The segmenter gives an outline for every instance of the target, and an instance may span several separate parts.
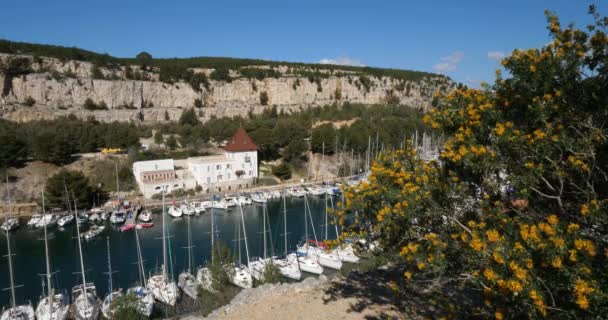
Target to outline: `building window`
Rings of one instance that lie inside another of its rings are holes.
[[[249,173],[249,176],[252,176],[252,171],[250,169]]]
[[[226,167],[226,169],[230,169],[231,165],[229,164],[227,164]]]
[[[250,156],[245,156],[244,161],[248,163],[251,162]]]
[[[217,166],[216,164],[216,169],[219,170],[221,169],[221,165],[219,163]]]
[[[207,172],[210,172],[210,166],[207,166]]]

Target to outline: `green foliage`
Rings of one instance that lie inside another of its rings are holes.
[[[316,127],[312,129],[311,142],[311,147],[313,152],[318,153],[322,153],[323,151],[327,154],[333,154],[335,151],[335,144],[337,132],[331,123],[327,123]]]
[[[182,112],[179,119],[179,124],[182,125],[186,125],[195,126],[200,124],[196,111],[192,108]]]
[[[199,108],[199,109],[204,107],[204,105],[201,99],[197,98],[194,101],[194,106],[195,108]]]
[[[116,168],[118,169],[119,189],[123,191],[128,190],[133,190],[137,189],[137,185],[131,169],[130,163],[113,160],[100,160],[95,162],[95,164],[89,174],[90,185],[99,186],[103,192],[116,192]]]
[[[26,106],[31,107],[35,105],[36,101],[35,99],[30,96],[29,96],[25,99],[24,103]]]
[[[165,142],[166,146],[171,150],[175,150],[178,146],[178,145],[177,141],[174,135],[170,135]]]
[[[31,63],[30,59],[22,57],[12,57],[5,63],[0,62],[0,71],[4,76],[4,80],[2,92],[2,96],[4,97],[8,95],[12,89],[12,81],[14,77],[25,75],[32,72]],[[2,45],[2,40],[0,40],[0,48]]]
[[[91,77],[94,79],[103,79],[105,78],[103,73],[98,65],[94,63],[94,64],[91,65],[91,71],[90,69],[91,75]]]
[[[295,165],[299,165],[302,161],[306,160],[304,153],[308,148],[306,142],[302,139],[297,139],[290,141],[283,151],[283,159],[286,161],[291,163]]]
[[[264,106],[266,106],[268,104],[269,98],[268,93],[266,91],[262,91],[261,93],[260,91],[260,104]]]
[[[27,145],[18,134],[18,132],[13,124],[7,121],[0,120],[0,141],[2,141],[2,146],[0,149],[0,170],[8,167],[17,165],[27,157]]]
[[[217,68],[210,74],[210,78],[217,81],[222,81],[231,82],[232,78],[230,77],[230,73],[228,68],[220,67],[221,68]]]
[[[113,319],[130,320],[142,320],[147,319],[138,312],[139,303],[140,303],[138,299],[133,292],[129,292],[121,296],[117,297],[112,300],[111,309],[113,312]]]
[[[154,135],[154,140],[155,144],[160,145],[164,142],[164,138],[163,137],[162,132],[158,131],[156,131]]]
[[[281,283],[285,281],[285,279],[280,270],[278,266],[271,262],[265,265],[265,267],[263,275],[263,279],[262,283],[269,283],[273,284],[277,283]]]
[[[99,102],[99,104],[95,103],[91,98],[87,98],[84,103],[83,106],[86,110],[92,111],[99,110],[108,110],[108,108],[105,102],[103,101]]]
[[[266,78],[279,78],[281,75],[281,73],[273,69],[251,68],[240,68],[239,71],[242,77],[252,79],[262,80]]]
[[[364,88],[366,92],[369,92],[371,88],[372,82],[367,76],[360,76],[359,79],[359,81]]]
[[[152,66],[153,62],[153,60],[152,55],[147,52],[144,51],[137,54],[135,58],[138,63],[144,70]]]
[[[84,176],[84,174],[78,171],[72,171],[63,169],[48,179],[45,186],[45,194],[47,207],[68,209],[66,189],[69,192],[70,206],[74,208],[74,197],[76,200],[76,205],[79,211],[91,208],[94,201],[99,197],[101,203],[107,199],[104,192],[90,185],[89,179]]]
[[[279,165],[273,167],[272,170],[272,174],[276,176],[282,180],[287,180],[291,178],[292,174],[291,167],[286,162],[282,161]]]

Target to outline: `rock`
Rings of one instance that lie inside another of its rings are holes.
[[[113,80],[91,79],[91,63],[78,61],[63,62],[53,58],[43,58],[43,66],[33,63],[34,73],[12,79],[12,89],[7,96],[0,97],[0,117],[20,122],[55,118],[59,116],[71,114],[83,119],[93,116],[100,121],[140,121],[143,115],[143,122],[161,122],[167,120],[177,120],[185,109],[193,108],[195,99],[203,101],[204,107],[200,109],[200,117],[204,122],[212,117],[246,116],[250,111],[256,115],[275,105],[278,111],[292,112],[307,108],[345,102],[367,104],[385,103],[389,98],[396,99],[402,104],[421,109],[429,109],[434,92],[441,88],[446,89],[453,84],[448,78],[437,76],[423,78],[417,81],[407,81],[403,85],[401,80],[389,77],[368,77],[370,85],[368,90],[358,82],[358,75],[331,76],[320,80],[322,91],[318,91],[317,85],[306,78],[286,74],[277,78],[268,78],[261,80],[240,78],[230,82],[210,81],[209,89],[194,90],[189,84],[181,82],[170,84],[158,81],[158,73],[144,72],[149,81],[129,80],[123,77],[124,67],[118,71],[101,69],[105,76],[112,76]],[[88,111],[82,106],[88,98],[98,104],[104,102],[109,110]],[[260,92],[267,92],[269,100],[267,105],[260,105]],[[0,62],[10,59],[12,55],[0,54]],[[36,100],[32,107],[26,106],[26,101]],[[55,75],[71,72],[70,77]],[[4,75],[0,74],[0,84],[4,83]],[[335,95],[339,90],[340,98],[336,99]],[[130,68],[137,70],[137,65]],[[405,84],[409,89],[402,89]]]

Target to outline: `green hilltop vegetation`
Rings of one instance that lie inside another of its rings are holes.
[[[133,58],[124,58],[114,57],[106,53],[99,53],[74,47],[68,47],[53,45],[26,43],[0,39],[0,53],[31,55],[35,57],[50,57],[66,61],[71,60],[92,62],[97,66],[111,69],[132,65],[141,65],[144,69],[148,67],[158,68],[161,81],[170,82],[181,80],[190,81],[193,75],[189,68],[209,68],[216,69],[217,73],[211,75],[211,79],[230,81],[227,70],[238,70],[244,78],[254,78],[277,77],[281,75],[273,70],[268,70],[246,67],[257,66],[288,66],[292,74],[316,79],[325,77],[343,75],[348,71],[348,75],[362,75],[379,77],[384,76],[402,80],[417,81],[427,77],[448,79],[443,75],[417,71],[381,68],[350,66],[322,64],[314,64],[278,61],[221,57],[162,58],[154,58],[144,51]],[[199,79],[203,84],[206,80]]]

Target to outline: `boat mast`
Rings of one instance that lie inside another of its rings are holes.
[[[247,240],[246,231],[244,221],[244,219],[242,207],[240,203],[238,203],[238,204],[240,211],[241,219],[243,230],[244,239],[245,245],[246,254],[247,262],[247,267],[249,267],[249,254]],[[239,196],[240,198],[240,193]]]
[[[328,220],[327,205],[327,201],[328,195],[326,191],[325,194],[325,240],[329,239],[328,238]]]
[[[83,284],[82,285],[82,294],[84,294],[86,303],[86,308],[90,307],[88,305],[89,301],[87,296],[86,287],[86,277],[84,267],[83,255],[82,250],[81,240],[80,229],[78,221],[78,215],[76,199],[74,193],[71,195],[73,196],[74,204],[74,212],[76,223],[77,235],[79,252],[80,260],[81,272]]]
[[[192,271],[192,266],[191,247],[192,249],[191,236],[190,217],[190,215],[187,215],[187,222],[188,232],[187,230],[188,246],[187,248],[188,252],[188,273],[191,273]]]
[[[214,258],[214,240],[215,236],[214,221],[214,206],[215,202],[214,200],[215,196],[213,194],[212,196],[211,215],[211,260],[213,264]]]
[[[52,284],[50,265],[49,258],[48,238],[47,235],[47,223],[44,223],[44,241],[45,245],[46,267],[47,271],[46,278],[47,276],[48,299],[49,311],[49,315],[52,316],[53,297]],[[42,201],[43,217],[47,216],[46,215],[45,208],[45,200],[44,193],[42,190]]]
[[[140,279],[140,284],[144,287],[146,287],[145,271],[144,271],[140,245],[137,229],[138,228],[134,228],[135,232],[136,240],[136,244],[138,259],[138,271]]]
[[[268,258],[267,257],[267,248],[266,229],[266,203],[264,203],[263,206],[263,251],[264,259]]]
[[[119,183],[118,172],[117,163],[115,163],[115,167],[116,183],[116,187],[117,203],[120,204],[119,187]]]
[[[162,226],[163,256],[163,262],[162,273],[164,277],[164,281],[167,282],[168,278],[167,269],[167,257],[166,238],[165,217],[165,191],[163,187],[162,198],[162,205],[163,209],[162,214]]]
[[[10,282],[11,296],[11,305],[14,310],[16,307],[15,288],[13,275],[12,260],[12,256],[10,242],[10,237],[9,228],[6,228],[7,245],[8,251],[8,256],[7,254],[9,265]],[[6,210],[5,212],[5,216],[7,216]],[[8,217],[5,218],[8,219]]]
[[[286,215],[286,207],[285,192],[285,188],[283,191],[282,197],[283,195],[283,204],[284,208],[283,212],[284,218],[284,244],[285,242],[284,251],[285,255],[287,256],[288,249],[287,238],[287,234]]]
[[[111,261],[110,246],[109,236],[106,237],[107,242],[107,246],[108,262],[108,279],[109,289],[110,301],[113,290],[112,275],[113,271],[112,273]]]
[[[308,205],[308,216],[309,216],[312,229],[315,242],[318,242],[314,225],[314,221],[313,223],[310,207],[310,205]],[[308,203],[306,194],[305,196],[304,194],[305,202],[306,203]]]

